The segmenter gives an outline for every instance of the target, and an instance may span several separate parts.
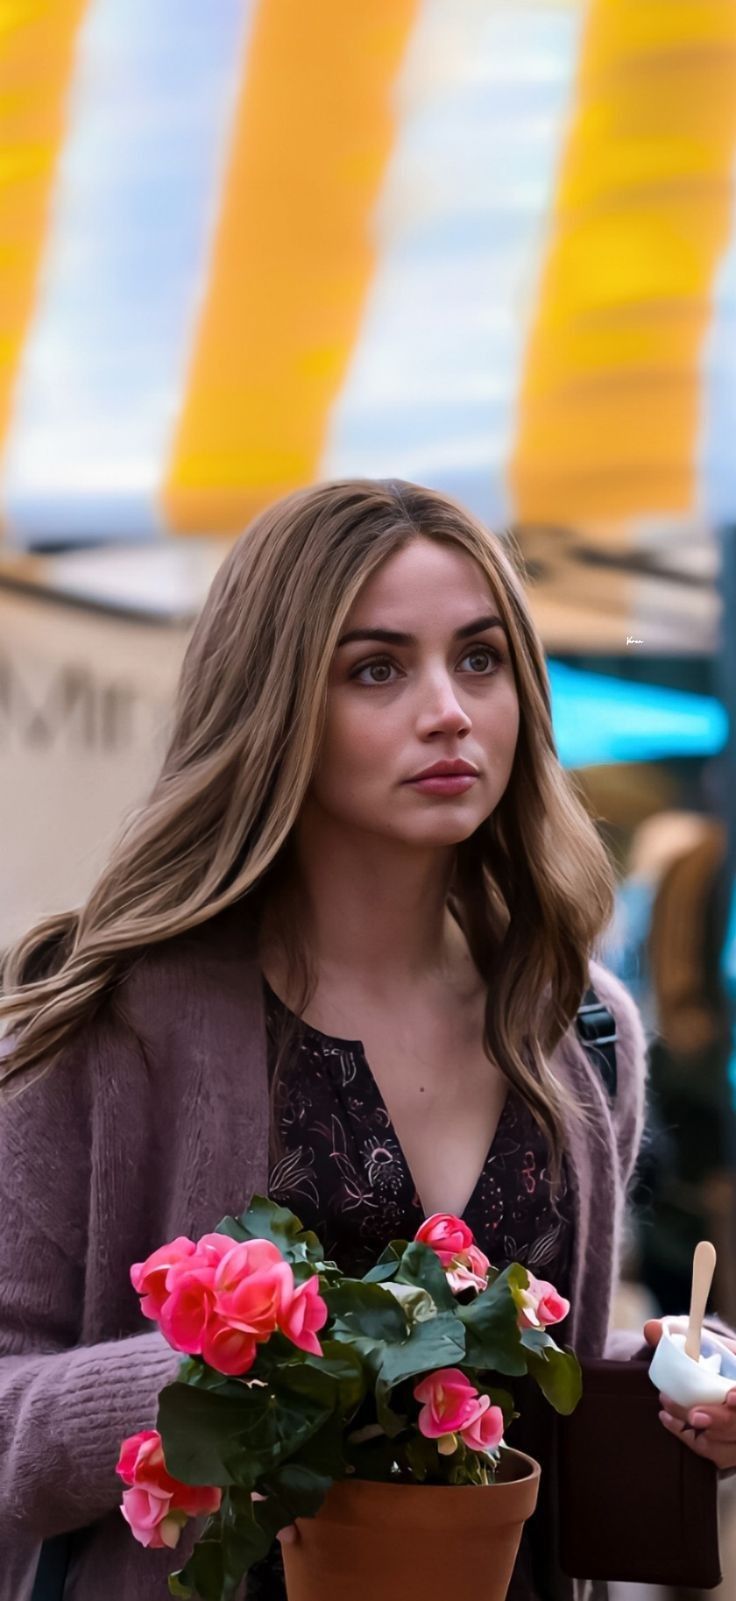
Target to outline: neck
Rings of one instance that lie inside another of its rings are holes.
[[[310,950],[324,985],[358,983],[361,989],[385,1000],[408,989],[419,990],[425,983],[454,982],[468,963],[466,940],[446,904],[454,860],[454,848],[425,850],[370,834],[342,830],[331,820],[328,839],[320,836],[319,826],[302,817],[295,832],[295,866],[308,909]],[[263,938],[266,949],[278,938],[276,918]]]

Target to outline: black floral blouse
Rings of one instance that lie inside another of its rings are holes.
[[[412,1239],[423,1220],[423,1211],[405,1158],[360,1041],[335,1038],[302,1023],[302,1039],[276,1086],[275,1109],[283,1154],[270,1171],[269,1197],[292,1210],[320,1238],[328,1258],[356,1277],[368,1270],[391,1238]],[[565,1168],[556,1204],[551,1196],[546,1139],[523,1101],[510,1089],[489,1152],[462,1217],[496,1269],[518,1260],[538,1277],[551,1280],[563,1296],[569,1293],[573,1215],[569,1175]],[[270,1560],[250,1570],[248,1598],[278,1601],[284,1596],[277,1548]],[[263,977],[270,1074],[274,1069],[279,1026],[287,1009]],[[508,1596],[535,1598],[538,1592],[526,1580]],[[564,1337],[564,1324],[554,1332]]]

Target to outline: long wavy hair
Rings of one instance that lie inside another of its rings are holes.
[[[565,1095],[547,1060],[573,1021],[588,981],[588,960],[613,910],[614,874],[599,833],[555,751],[545,656],[525,598],[522,559],[512,537],[495,535],[445,494],[402,481],[353,480],[324,483],[292,493],[262,512],[237,540],[220,566],[188,643],[179,680],[169,741],[158,776],[145,802],[130,814],[88,899],[79,908],[44,918],[10,948],[3,965],[0,1019],[12,1043],[4,1067],[3,1094],[23,1087],[31,1068],[50,1069],[69,1038],[105,1003],[146,948],[193,930],[237,902],[258,921],[285,898],[299,915],[278,920],[291,991],[303,1013],[319,979],[310,954],[309,911],[290,852],[291,835],[313,773],[323,731],[331,657],[351,606],[374,569],[418,535],[459,549],[475,559],[489,581],[508,639],[520,710],[518,741],[507,789],[492,814],[456,850],[447,904],[464,933],[475,965],[488,980],[484,1049],[528,1105],[550,1142],[555,1172],[564,1146]],[[288,1020],[280,1039],[275,1085],[295,1027]]]

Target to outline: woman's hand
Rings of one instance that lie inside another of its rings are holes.
[[[293,1543],[299,1538],[299,1533],[295,1524],[284,1527],[278,1531],[277,1536],[282,1545]],[[260,1493],[252,1490],[251,1495],[253,1500],[260,1501],[267,1498]]]
[[[722,1471],[736,1468],[736,1386],[721,1403],[700,1403],[694,1407],[684,1408],[665,1395],[660,1393],[661,1410],[659,1416],[664,1427],[681,1439],[686,1446],[697,1454],[710,1460]],[[654,1348],[662,1336],[662,1323],[655,1318],[645,1323],[643,1332],[646,1340]],[[727,1346],[736,1353],[736,1343],[719,1335]],[[677,1320],[667,1320],[676,1325]],[[682,1319],[684,1329],[687,1320]]]

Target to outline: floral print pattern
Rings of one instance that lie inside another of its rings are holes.
[[[340,1040],[303,1023],[303,1038],[277,1085],[275,1107],[283,1155],[270,1171],[270,1198],[294,1210],[304,1225],[318,1233],[329,1257],[357,1276],[368,1270],[390,1238],[412,1238],[423,1219],[422,1207],[403,1153],[360,1041]],[[566,1172],[556,1207],[550,1189],[546,1140],[521,1098],[509,1091],[492,1144],[463,1216],[481,1248],[497,1268],[517,1259],[541,1277],[552,1279],[565,1294],[571,1253],[572,1201]],[[263,978],[270,1064],[274,1062],[278,1027],[286,1008]]]

